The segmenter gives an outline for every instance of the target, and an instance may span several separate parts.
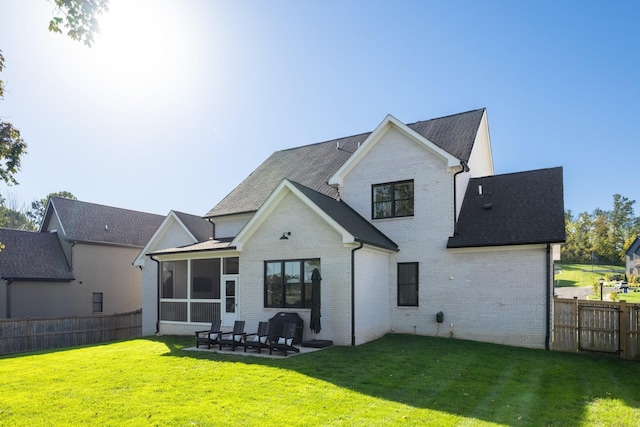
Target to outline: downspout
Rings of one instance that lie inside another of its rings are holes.
[[[6,318],[9,319],[11,318],[11,285],[13,281],[12,279],[7,279],[5,280],[6,286]]]
[[[453,236],[457,236],[457,220],[456,216],[457,212],[457,183],[456,179],[458,175],[464,172],[469,172],[470,170],[466,161],[462,160],[460,162],[462,169],[454,174],[453,179],[453,211],[454,231]]]
[[[160,261],[154,258],[153,255],[148,255],[152,261],[156,262],[157,268],[157,310],[156,329],[155,334],[159,334],[160,311],[161,286],[161,266]]]
[[[361,242],[359,242],[359,246],[351,250],[351,346],[355,346],[355,251],[362,249],[364,244]]]
[[[545,346],[545,350],[548,351],[550,350],[550,332],[551,324],[550,320],[551,314],[551,288],[552,284],[551,277],[551,247],[550,243],[547,243],[546,252],[546,327]]]
[[[212,218],[207,218],[207,221],[211,223],[212,227],[212,239],[215,239],[215,230],[216,232],[215,223],[210,219]]]

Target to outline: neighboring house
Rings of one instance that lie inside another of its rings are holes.
[[[304,339],[329,339],[340,345],[358,345],[390,332],[444,336],[539,348],[548,347],[551,337],[553,262],[559,255],[559,245],[565,240],[562,168],[553,168],[495,176],[486,111],[482,109],[407,125],[388,115],[373,132],[275,152],[230,193],[204,216],[214,225],[214,238],[191,243],[185,240],[173,245],[151,240],[135,262],[144,268],[144,296],[160,295],[145,306],[158,304],[158,331],[163,334],[189,334],[208,325],[216,317],[229,327],[235,319],[246,320],[248,330],[279,312],[295,311],[305,320]],[[319,268],[322,278],[322,329],[318,335],[309,330],[312,269]]]
[[[43,317],[121,313],[137,310],[142,307],[141,294],[142,272],[131,263],[163,220],[162,216],[111,207],[56,197],[51,197],[39,232],[28,232],[4,229],[0,230],[0,240],[6,245],[0,256],[0,318]]]
[[[637,237],[627,250],[625,255],[626,265],[626,274],[633,276],[640,276],[640,237]]]

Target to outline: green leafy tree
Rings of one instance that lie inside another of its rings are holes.
[[[613,197],[613,210],[609,213],[612,248],[619,260],[623,263],[625,259],[626,243],[634,233],[634,208],[635,200],[631,200],[616,193]]]
[[[31,204],[31,209],[26,214],[30,221],[38,227],[41,223],[44,217],[45,211],[49,201],[50,197],[59,197],[68,199],[77,200],[77,198],[71,193],[67,191],[61,191],[59,192],[51,193],[44,198],[39,200],[33,201]]]
[[[26,152],[27,145],[21,137],[19,130],[14,127],[11,123],[5,122],[0,120],[0,179],[9,185],[18,184],[14,176],[20,169],[20,159]],[[0,100],[4,98],[4,83],[0,78]],[[0,50],[0,74],[4,69],[4,57]]]
[[[90,47],[93,45],[93,34],[99,33],[98,16],[108,11],[108,0],[50,0],[56,5],[54,15],[49,24],[49,31],[59,33],[63,33],[63,27],[67,36],[74,40],[79,41]]]
[[[9,194],[7,198],[0,196],[0,227],[21,230],[35,230],[36,226],[31,221],[24,212],[24,210],[20,205],[15,195]]]

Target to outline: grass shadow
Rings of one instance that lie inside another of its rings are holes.
[[[356,347],[335,346],[321,351],[289,358],[271,359],[201,352],[189,352],[181,349],[193,345],[192,338],[188,342],[182,337],[169,337],[155,338],[167,343],[169,351],[166,356],[183,357],[266,366],[287,369],[363,394],[420,408],[426,408],[475,419],[506,424],[578,426],[584,424],[588,404],[599,399],[619,399],[632,408],[640,408],[640,394],[633,378],[640,378],[640,364],[595,356],[550,352],[444,338],[391,334],[372,342]],[[603,384],[616,384],[603,388]]]

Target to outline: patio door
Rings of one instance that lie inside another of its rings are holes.
[[[224,307],[222,319],[223,326],[232,326],[237,319],[237,287],[238,281],[237,277],[224,276],[223,279],[224,286],[223,287],[224,292],[223,299],[224,302],[223,307]]]

